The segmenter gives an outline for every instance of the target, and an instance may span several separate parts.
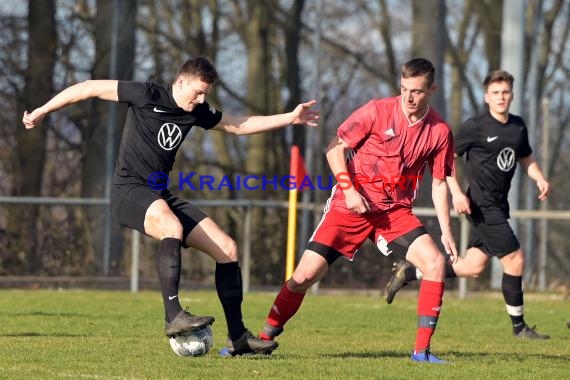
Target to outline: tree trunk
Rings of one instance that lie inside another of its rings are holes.
[[[446,118],[446,112],[444,92],[445,87],[443,70],[445,47],[445,0],[428,1],[420,0],[412,0],[413,17],[412,38],[412,56],[421,57],[425,58],[431,61],[435,68],[435,83],[437,87],[436,91],[431,95],[431,104],[443,118]],[[432,205],[431,196],[431,186],[432,178],[429,170],[425,170],[416,201],[416,205],[428,207]]]
[[[300,68],[298,54],[301,39],[302,21],[301,16],[305,1],[303,0],[295,0],[287,14],[286,21],[284,25],[285,45],[285,66],[283,72],[289,93],[289,99],[285,108],[288,111],[292,109],[301,101],[300,74]],[[305,128],[301,127],[293,127],[293,144],[299,146],[301,152],[305,152]]]
[[[247,114],[267,114],[272,111],[271,102],[272,97],[271,88],[271,58],[269,46],[269,7],[267,2],[248,1],[250,19],[246,26],[246,32],[245,39],[248,52],[247,83],[247,95],[249,107]],[[248,144],[246,164],[247,173],[260,176],[267,173],[267,163],[269,134],[263,133],[254,135],[248,137]],[[262,198],[262,191],[253,192],[249,195],[254,198]]]
[[[272,31],[272,25],[270,17],[271,1],[263,2],[252,0],[248,2],[249,22],[245,25],[245,38],[248,56],[247,79],[247,99],[250,106],[248,113],[257,114],[269,114],[275,111],[275,100],[272,83],[273,64],[271,58],[270,38]],[[252,256],[254,277],[264,281],[271,273],[269,262],[280,252],[271,252],[271,248],[278,238],[278,234],[268,211],[255,207],[252,211]],[[279,155],[276,151],[277,146],[272,143],[272,133],[262,133],[248,137],[247,146],[246,173],[261,177],[277,174],[274,170],[275,158]],[[267,197],[267,189],[263,189],[262,181],[258,181],[259,190],[247,191],[246,197],[252,199],[262,199]]]
[[[412,55],[425,58],[431,61],[435,67],[436,72],[435,77],[435,82],[437,86],[437,90],[431,95],[431,104],[438,112],[442,117],[446,118],[446,112],[444,92],[445,85],[444,80],[444,71],[445,35],[446,25],[445,27],[446,13],[445,0],[428,1],[420,0],[412,0],[413,15],[412,38]]]
[[[501,38],[502,30],[503,8],[503,0],[481,0],[479,1],[475,1],[475,9],[480,23],[481,23],[484,36],[485,46],[485,52],[489,65],[487,72],[494,70],[499,69],[501,65]]]
[[[55,0],[30,0],[28,8],[28,66],[26,70],[26,79],[23,100],[18,107],[16,138],[17,147],[14,159],[18,174],[14,176],[13,196],[41,196],[42,183],[46,154],[46,137],[50,124],[48,117],[40,126],[31,130],[26,130],[21,124],[21,116],[25,110],[30,112],[48,100],[53,94],[53,85],[52,81],[55,63],[55,55],[57,40],[55,17]],[[39,214],[39,206],[31,205],[23,205],[10,208],[7,231],[9,245],[7,257],[2,259],[5,266],[15,265],[11,268],[29,273],[37,273],[42,265],[40,248],[38,244],[37,233],[37,222]]]
[[[98,1],[95,22],[96,57],[93,72],[93,79],[110,79],[131,80],[133,76],[135,28],[137,0],[117,1],[104,1]],[[82,197],[90,198],[106,197],[105,185],[112,174],[108,170],[113,168],[124,121],[126,106],[93,99],[90,120],[87,127],[83,130],[82,169],[82,184],[81,193]],[[87,231],[85,241],[86,255],[101,255],[101,260],[94,260],[102,264],[107,262],[109,266],[102,271],[110,274],[119,274],[124,248],[121,228],[112,219],[111,239],[108,259],[102,258],[105,251],[105,227],[107,209],[100,207],[90,207],[85,209]],[[108,133],[112,133],[112,157],[107,157]],[[118,16],[117,35],[113,35],[113,19]],[[105,162],[111,158],[110,168]],[[116,44],[115,51],[112,44]]]

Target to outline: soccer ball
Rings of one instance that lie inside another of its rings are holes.
[[[177,355],[186,357],[193,356],[201,356],[207,354],[213,345],[213,333],[210,325],[188,332],[177,335],[170,338],[169,342],[172,349]]]

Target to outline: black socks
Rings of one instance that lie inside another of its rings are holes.
[[[165,313],[165,319],[170,323],[182,309],[178,298],[178,294],[181,271],[181,240],[174,238],[166,238],[160,241],[159,248],[156,257],[156,266],[164,303]]]
[[[242,318],[241,304],[243,299],[243,292],[241,270],[238,262],[231,262],[229,263],[216,263],[215,277],[215,281],[217,293],[223,308],[228,328],[229,336],[232,341],[236,341],[242,336],[246,329],[243,323]]]
[[[523,330],[526,325],[523,315],[523,303],[522,276],[513,276],[503,272],[502,283],[502,290],[507,310],[512,322],[515,335],[516,334]]]

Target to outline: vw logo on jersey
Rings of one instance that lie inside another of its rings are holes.
[[[178,125],[171,123],[164,123],[161,127],[158,133],[157,139],[160,146],[162,148],[169,151],[175,148],[180,144],[182,137],[182,133]]]
[[[497,158],[497,165],[499,169],[505,172],[509,171],[514,167],[515,163],[515,153],[513,149],[511,148],[503,148],[505,149],[501,150]]]

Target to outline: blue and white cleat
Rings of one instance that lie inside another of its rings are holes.
[[[411,360],[417,362],[421,362],[439,364],[444,364],[447,362],[431,354],[429,348],[425,350],[418,353],[414,352],[411,356]]]

